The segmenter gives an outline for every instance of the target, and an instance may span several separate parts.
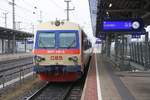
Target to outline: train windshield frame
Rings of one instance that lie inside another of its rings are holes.
[[[75,32],[60,32],[59,35],[59,48],[67,48],[67,49],[71,48],[75,48],[77,45],[77,36]]]
[[[36,49],[73,49],[81,47],[78,45],[80,45],[79,42],[79,30],[38,30],[37,32],[35,46]],[[39,38],[42,37],[44,38]]]
[[[38,48],[55,48],[56,43],[55,42],[55,32],[39,32],[38,37]]]

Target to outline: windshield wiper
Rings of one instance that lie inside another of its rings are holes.
[[[47,49],[49,47],[45,47],[44,43],[40,40],[42,39],[39,39],[39,43],[43,44],[42,45],[41,49],[42,48]]]
[[[71,48],[74,43],[75,43],[75,39],[74,39],[67,48],[67,49]]]

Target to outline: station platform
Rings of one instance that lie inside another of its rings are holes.
[[[0,57],[0,62],[2,62],[12,60],[24,58],[31,57],[33,56],[32,53],[18,53],[14,54],[1,54]]]
[[[112,63],[109,59],[105,57],[100,54],[94,54],[94,55],[91,60],[90,66],[88,74],[83,91],[83,93],[81,99],[82,100],[150,100],[150,79],[150,72],[146,71],[148,72],[143,71],[139,72],[119,71],[116,69],[115,64]]]

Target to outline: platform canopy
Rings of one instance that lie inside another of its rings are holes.
[[[12,40],[13,38],[13,34],[15,34],[15,39],[17,40],[21,40],[27,38],[35,36],[31,33],[17,30],[10,29],[8,28],[0,27],[0,39],[8,39]]]
[[[118,19],[135,18],[142,18],[144,22],[145,27],[146,26],[150,24],[150,0],[89,0],[90,4],[91,16],[91,18],[95,17],[95,16],[92,11],[94,10],[94,7],[93,3],[94,1],[96,5],[97,3],[96,16],[96,20],[93,22],[93,21],[91,22],[97,24],[96,25],[96,29],[95,34],[96,36],[101,33],[99,32],[101,31],[99,27],[101,26],[99,26],[103,19]],[[93,25],[95,24],[91,24]]]

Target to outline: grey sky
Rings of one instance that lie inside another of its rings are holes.
[[[20,26],[21,30],[28,31],[32,31],[32,24],[37,25],[40,18],[40,11],[42,11],[42,16],[43,22],[50,21],[54,21],[56,18],[61,20],[66,19],[66,13],[64,9],[66,8],[66,2],[65,4],[64,0],[15,0],[16,4],[15,9],[16,7],[16,22],[21,22]],[[90,37],[93,36],[92,30],[91,27],[91,22],[89,9],[89,5],[88,0],[72,0],[72,1],[70,4],[70,8],[76,7],[75,8],[75,10],[70,12],[70,21],[73,22],[80,24],[80,25]],[[7,17],[7,26],[10,28],[12,28],[12,6],[8,3],[12,1],[13,0],[0,0],[0,26],[4,26],[4,12],[8,12]],[[16,27],[19,28],[19,24],[17,23]],[[37,9],[34,8],[36,5]],[[35,14],[32,13],[35,12]]]

